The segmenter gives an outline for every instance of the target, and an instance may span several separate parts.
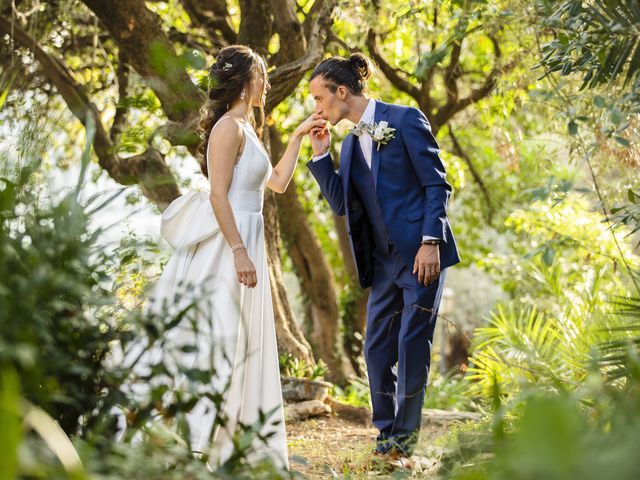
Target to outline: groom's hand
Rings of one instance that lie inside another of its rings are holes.
[[[438,245],[423,244],[419,249],[415,258],[413,270],[413,274],[418,273],[418,282],[426,286],[428,285],[437,279],[440,273],[440,262],[439,249]]]
[[[329,150],[330,142],[331,137],[328,128],[325,126],[321,127],[314,127],[310,132],[310,137],[313,154],[315,156],[319,156],[325,154]]]

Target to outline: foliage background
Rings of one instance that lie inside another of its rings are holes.
[[[313,108],[306,79],[315,62],[303,63],[292,79],[280,73],[294,62],[362,50],[377,63],[369,94],[384,101],[421,107],[431,121],[454,192],[449,214],[464,261],[449,277],[450,303],[441,319],[436,354],[425,406],[481,411],[484,421],[451,433],[444,475],[459,478],[598,478],[633,478],[640,469],[631,446],[639,441],[637,233],[640,225],[638,178],[640,7],[634,0],[550,1],[273,1],[26,1],[0,2],[0,130],[2,134],[0,188],[0,380],[1,470],[7,478],[38,476],[53,478],[122,478],[141,471],[160,479],[210,476],[203,462],[190,457],[182,417],[203,384],[201,372],[194,372],[188,390],[175,392],[173,377],[158,366],[159,388],[135,405],[127,394],[133,371],[109,361],[137,337],[153,345],[174,323],[145,315],[145,297],[170,253],[157,236],[158,213],[184,188],[207,188],[192,155],[194,125],[208,68],[220,46],[237,41],[250,44],[268,59],[274,90],[268,104],[264,141],[276,158],[290,132]],[[365,297],[356,286],[339,219],[335,219],[303,164],[286,196],[269,200],[265,210],[275,278],[279,333],[283,373],[315,377],[324,374],[337,383],[334,393],[354,405],[368,405],[361,351]],[[247,441],[260,426],[248,426],[238,435],[237,456],[216,474],[250,478],[287,476],[269,466],[246,466]],[[130,414],[130,436],[119,438],[117,412]],[[337,153],[349,126],[337,125],[332,148]],[[304,144],[301,163],[311,155]]]

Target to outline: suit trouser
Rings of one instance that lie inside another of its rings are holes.
[[[368,312],[365,343],[365,359],[367,364],[373,412],[373,423],[380,432],[377,439],[377,450],[383,452],[396,447],[408,454],[412,454],[418,439],[425,393],[431,357],[431,348],[438,311],[447,270],[442,271],[438,280],[426,287],[418,283],[417,276],[412,274],[392,245],[388,255],[375,252],[373,280],[368,303]]]

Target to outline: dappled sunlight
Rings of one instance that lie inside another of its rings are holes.
[[[636,479],[640,470],[640,260],[640,10],[635,0],[538,2],[272,0],[268,2],[177,0],[0,1],[0,423],[2,479],[147,479],[428,478],[488,480]],[[178,208],[189,198],[198,198],[198,209]]]

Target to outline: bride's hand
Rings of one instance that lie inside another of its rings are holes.
[[[330,146],[331,140],[331,136],[329,131],[326,126],[324,127],[315,127],[311,130],[310,135],[311,144],[314,157],[323,155],[328,152]]]
[[[319,115],[314,113],[306,119],[297,127],[296,131],[299,136],[303,136],[308,134],[313,128],[318,128],[326,126],[326,120]]]
[[[238,281],[242,284],[250,288],[254,288],[257,284],[257,276],[255,267],[253,263],[250,259],[245,248],[234,251],[234,262]]]

